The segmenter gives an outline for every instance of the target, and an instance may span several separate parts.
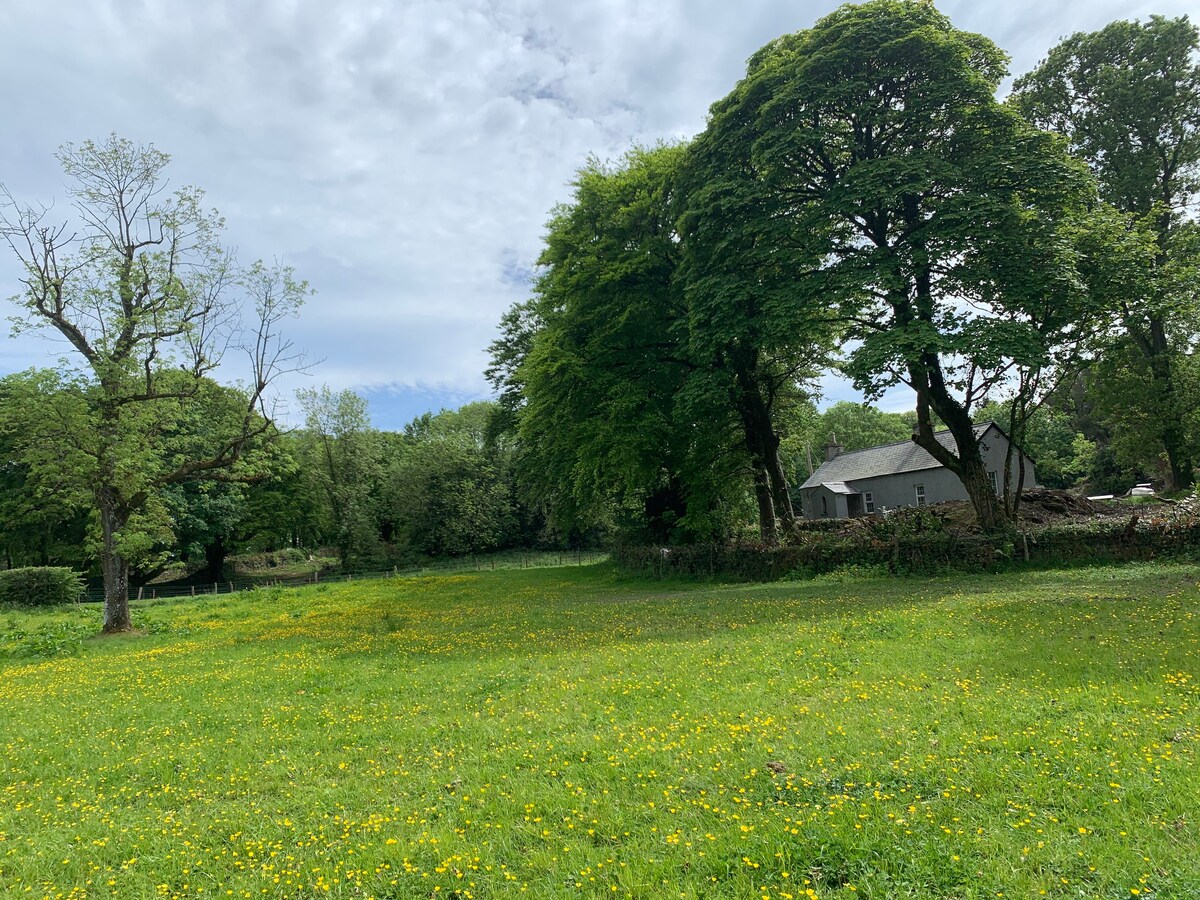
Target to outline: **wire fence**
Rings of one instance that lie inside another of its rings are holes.
[[[149,584],[129,589],[129,599],[133,601],[227,594],[272,587],[300,587],[318,584],[336,584],[360,581],[415,577],[475,571],[486,571],[592,565],[609,559],[606,551],[564,551],[560,553],[536,552],[498,556],[472,556],[384,570],[344,573],[314,571],[309,573],[272,577],[268,572],[256,577],[209,583],[190,583]],[[98,603],[104,600],[104,589],[99,586],[87,588],[83,602]]]

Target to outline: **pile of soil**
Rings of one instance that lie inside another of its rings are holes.
[[[1091,519],[1128,517],[1130,510],[1118,503],[1104,502],[1092,502],[1082,495],[1063,490],[1044,488],[1037,488],[1022,492],[1020,514],[1021,522],[1036,525],[1052,524],[1068,520],[1086,520]]]

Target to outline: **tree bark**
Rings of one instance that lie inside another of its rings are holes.
[[[1176,491],[1185,489],[1193,483],[1192,462],[1187,448],[1186,435],[1171,365],[1170,353],[1162,324],[1155,321],[1151,323],[1152,339],[1148,361],[1162,425],[1161,437],[1168,465],[1168,490]]]
[[[769,478],[763,466],[756,463],[754,470],[754,488],[759,511],[759,531],[762,542],[768,545],[774,545],[778,543],[778,533],[775,510]]]
[[[102,564],[104,588],[104,618],[103,633],[108,634],[130,632],[132,628],[128,591],[129,587],[129,564],[118,548],[118,537],[128,521],[128,515],[109,489],[102,489],[99,493],[98,502],[102,534]]]
[[[940,370],[930,371],[928,367],[912,365],[910,369],[914,386],[919,384],[917,409],[918,423],[914,441],[959,478],[965,489],[975,511],[979,527],[986,533],[1004,532],[1007,522],[1000,501],[992,489],[978,444],[975,439],[973,424],[965,408],[954,400],[941,383]],[[956,445],[956,452],[952,452],[942,445],[935,436],[929,414],[931,406],[949,429]]]
[[[785,471],[779,451],[780,440],[774,429],[770,427],[764,441],[765,447],[764,460],[772,494],[776,514],[784,530],[789,533],[793,532],[796,522],[796,518]]]
[[[756,495],[760,488],[757,482],[760,473],[764,476],[766,489],[772,502],[772,543],[778,536],[774,521],[777,517],[786,532],[794,530],[796,520],[785,471],[779,454],[780,440],[774,428],[772,417],[772,404],[753,372],[754,361],[739,359],[735,353],[732,360],[737,391],[737,407],[742,421],[745,445],[756,464]],[[760,529],[765,520],[760,497]]]
[[[215,583],[223,581],[223,576],[228,549],[222,535],[217,535],[205,548],[206,570],[206,580],[210,582]]]

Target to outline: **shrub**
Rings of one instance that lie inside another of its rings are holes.
[[[781,577],[806,578],[855,567],[886,571],[896,575],[926,575],[947,572],[982,572],[1005,566],[1103,563],[1171,557],[1200,558],[1200,517],[1189,508],[1167,508],[1170,516],[1122,521],[1106,520],[1050,526],[1005,538],[951,532],[935,517],[917,512],[879,521],[864,520],[848,534],[834,534],[822,529],[800,531],[795,542],[774,547],[755,543],[694,545],[672,548],[617,546],[612,557],[625,570],[653,576],[717,577],[751,581],[770,581]]]
[[[68,567],[26,567],[0,571],[0,604],[36,606],[50,606],[76,602],[81,599],[84,589],[84,583],[80,576]]]

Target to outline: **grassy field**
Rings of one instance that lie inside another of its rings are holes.
[[[456,574],[140,605],[135,614],[142,636],[79,640],[98,623],[98,609],[0,613],[0,894],[6,897],[481,898],[497,896],[802,898],[1200,897],[1200,567],[1146,566],[920,580],[845,576],[760,587],[630,581],[606,566]]]

